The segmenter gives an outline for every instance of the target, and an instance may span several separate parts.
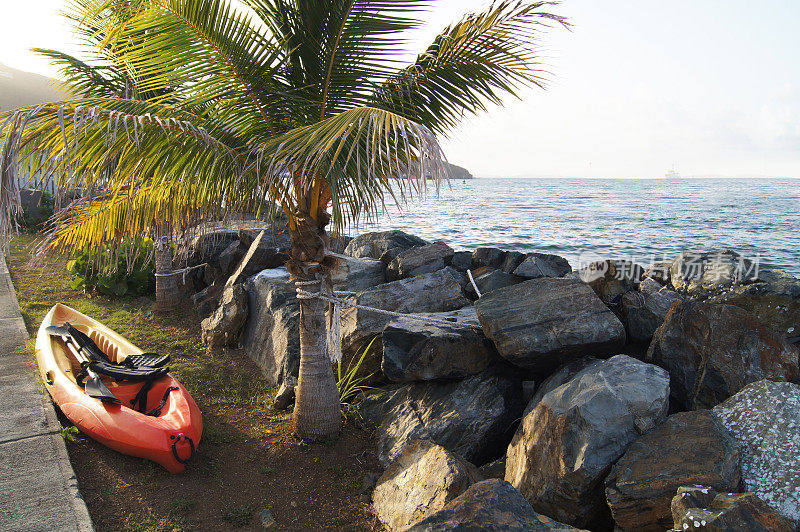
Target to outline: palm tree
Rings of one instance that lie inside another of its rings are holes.
[[[268,216],[281,209],[288,219],[291,241],[290,273],[308,290],[331,294],[330,272],[337,264],[327,252],[327,226],[341,229],[383,208],[387,197],[399,203],[426,188],[426,175],[437,180],[447,176],[437,136],[455,126],[466,113],[475,113],[528,85],[542,86],[543,76],[534,46],[540,29],[550,23],[567,24],[562,18],[544,11],[552,2],[500,1],[445,28],[412,64],[399,68],[405,49],[404,33],[421,25],[417,18],[431,1],[419,0],[242,0],[244,7],[221,0],[81,0],[77,5],[115,59],[137,73],[138,90],[162,93],[145,101],[105,96],[21,109],[0,118],[1,230],[8,234],[19,206],[14,170],[20,161],[58,172],[60,187],[85,189],[85,198],[69,205],[59,216],[47,242],[49,250],[101,245],[113,246],[125,236],[138,236],[156,227],[183,230],[205,220],[226,219],[246,211]],[[342,422],[338,396],[326,346],[325,304],[319,299],[301,299],[301,359],[293,426],[301,438],[316,440],[337,436]],[[106,15],[121,3],[134,7],[125,21]]]

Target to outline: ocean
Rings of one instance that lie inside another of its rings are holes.
[[[600,258],[627,259],[644,265],[661,260],[672,260],[683,250],[708,251],[731,249],[760,264],[779,267],[800,278],[800,180],[775,179],[476,179],[466,181],[454,180],[442,185],[438,194],[430,183],[426,196],[413,199],[400,210],[392,204],[387,204],[387,211],[372,222],[360,224],[359,232],[398,229],[417,235],[429,241],[442,240],[457,250],[470,250],[483,246],[528,252],[533,251],[560,255],[568,259],[574,268]]]

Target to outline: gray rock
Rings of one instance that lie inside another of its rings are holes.
[[[387,325],[382,334],[383,353],[381,367],[384,375],[390,380],[396,382],[405,382],[455,378],[459,378],[483,372],[497,356],[493,347],[481,331],[462,327],[454,327],[422,322],[406,318],[395,318]]]
[[[505,476],[506,462],[506,457],[504,456],[478,468],[482,476],[487,479],[494,478],[503,480]]]
[[[787,519],[777,513],[753,493],[717,493],[713,488],[707,487],[691,488],[687,491],[680,490],[673,500],[672,508],[674,530],[680,531],[689,530],[698,530],[716,532],[734,532],[739,531],[762,532],[795,532],[795,526]],[[703,499],[713,495],[713,500],[706,505],[698,507],[685,507],[688,500],[695,499],[689,493],[704,492]]]
[[[762,380],[748,385],[731,398],[713,408],[712,412],[733,435],[742,448],[741,470],[742,480],[745,489],[754,493],[782,515],[792,521],[796,526],[800,524],[800,386],[792,383],[778,383],[767,380]]]
[[[729,250],[719,250],[721,251],[706,252],[686,251],[677,256],[670,268],[670,282],[676,290],[694,294],[702,294],[711,292],[752,281],[756,276],[755,264],[737,253]]]
[[[746,311],[731,305],[718,305],[696,302],[679,302],[673,307],[664,323],[656,332],[646,358],[670,371],[673,397],[690,409],[710,408],[739,391],[747,384],[765,378],[776,381],[790,381],[798,377],[798,350]]]
[[[490,479],[474,484],[461,495],[410,529],[409,532],[439,532],[496,531],[545,532],[558,531],[565,532],[578,531],[575,528],[555,521],[543,515],[538,514],[518,491],[506,481],[499,479]]]
[[[297,384],[297,379],[293,376],[288,376],[280,386],[273,401],[273,407],[277,410],[285,410],[295,402],[295,391]]]
[[[605,260],[592,263],[578,272],[579,278],[590,286],[603,301],[608,304],[615,304],[621,296],[627,292],[635,290],[644,273],[644,267],[632,262],[623,260]]]
[[[622,298],[621,305],[622,320],[625,326],[628,340],[636,342],[649,342],[655,332],[663,323],[673,303],[683,300],[677,292],[664,288],[656,291],[652,285],[659,284],[651,279],[646,279],[642,283],[646,288],[625,293]]]
[[[606,508],[602,482],[613,465],[637,437],[663,422],[668,410],[669,376],[663,369],[619,354],[600,365],[587,367],[567,383],[546,394],[531,412],[526,416],[508,448],[506,479],[520,491],[537,511],[574,526],[583,526],[600,521]]]
[[[440,382],[432,381],[401,386],[397,385],[368,392],[359,404],[359,410],[364,420],[380,427],[378,431],[378,454],[380,462],[386,465],[401,452],[406,443],[414,438],[428,438],[475,464],[481,465],[501,455],[511,435],[509,431],[515,420],[519,419],[523,407],[520,382],[504,376],[492,368],[484,372],[455,382]]]
[[[244,290],[240,284],[224,288],[219,306],[212,316],[203,320],[201,324],[203,342],[211,346],[234,345],[238,343],[239,333],[247,318],[248,314],[247,298]]]
[[[672,415],[662,424],[637,439],[614,466],[606,480],[606,498],[617,526],[623,531],[660,532],[672,526],[671,501],[679,487],[694,483],[707,485],[721,491],[737,491],[740,479],[739,466],[740,453],[738,444],[709,410],[691,412],[683,412]]]
[[[527,415],[541,400],[546,394],[567,383],[573,379],[578,373],[589,367],[597,367],[604,361],[593,357],[581,357],[581,358],[571,361],[561,366],[546,379],[542,383],[528,402],[523,415]]]
[[[467,269],[471,268],[472,252],[466,251],[456,251],[453,256],[451,260],[451,266],[460,272],[466,272]]]
[[[451,247],[442,242],[434,242],[434,243],[407,249],[396,255],[387,266],[386,272],[388,280],[393,281],[436,271],[444,268],[450,261],[454,253]]]
[[[561,257],[556,255],[537,253],[528,253],[518,266],[511,271],[514,275],[527,279],[536,279],[546,277],[561,277],[571,272],[572,269],[567,260]]]
[[[376,259],[356,258],[335,253],[329,253],[329,255],[339,260],[336,270],[332,273],[331,277],[334,289],[340,291],[359,292],[380,284],[384,283],[386,279],[385,270],[385,265]]]
[[[361,292],[355,298],[356,303],[374,308],[403,313],[441,312],[459,309],[469,304],[463,293],[458,280],[452,271],[446,269],[380,285]],[[365,343],[381,333],[392,317],[366,310],[351,308],[342,310],[342,324],[343,348],[352,351],[359,348]]]
[[[515,251],[506,252],[502,263],[500,266],[500,268],[503,272],[511,274],[525,259],[526,255],[522,253]]]
[[[277,523],[272,515],[270,510],[267,508],[260,512],[260,519],[263,530],[277,530],[278,528]]]
[[[483,267],[492,268],[499,268],[503,263],[506,252],[500,249],[491,247],[479,247],[472,253],[472,269],[475,269]]]
[[[678,487],[676,494],[672,499],[670,505],[670,511],[673,518],[673,523],[680,520],[690,508],[707,508],[712,504],[718,492],[711,487],[696,484],[685,486]]]
[[[624,326],[584,283],[575,279],[561,278],[542,278],[495,290],[487,294],[476,302],[475,306],[486,336],[494,342],[501,356],[520,367],[541,372],[549,372],[564,363],[588,353],[598,356],[618,352],[625,343]]]
[[[345,249],[344,254],[358,258],[365,258],[380,259],[385,252],[390,249],[400,248],[404,250],[412,247],[425,245],[427,243],[420,238],[397,230],[377,232],[365,233],[357,236],[351,240]]]
[[[643,275],[643,279],[651,279],[655,281],[661,286],[670,284],[670,269],[672,265],[672,261],[659,261],[661,262],[656,262],[647,267]]]
[[[389,531],[404,530],[433,513],[443,508],[445,504],[464,492],[471,484],[480,481],[482,477],[476,467],[455,454],[429,440],[414,440],[408,443],[398,457],[386,470],[377,483],[372,495],[373,507],[378,518]]]
[[[207,318],[216,310],[219,305],[223,286],[222,284],[212,284],[193,295],[191,299],[194,304],[199,316],[202,318]]]
[[[290,376],[297,377],[299,369],[300,348],[299,341],[299,305],[293,285],[289,281],[289,274],[284,267],[261,272],[255,276],[248,278],[244,285],[247,295],[250,313],[241,334],[244,351],[261,369],[263,374],[272,385],[277,386],[281,384]]]
[[[517,284],[524,280],[512,274],[506,273],[498,269],[492,269],[474,278],[475,283],[478,287],[482,295],[492,291],[496,289]],[[471,298],[476,299],[477,295],[472,284],[468,282],[465,288],[465,293]]]

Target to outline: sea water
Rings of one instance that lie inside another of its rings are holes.
[[[430,182],[425,197],[416,197],[400,208],[387,203],[387,211],[371,222],[361,224],[359,231],[399,229],[431,241],[442,240],[457,250],[471,250],[483,245],[524,252],[534,251],[562,255],[575,267],[600,258],[628,259],[644,264],[672,259],[683,250],[704,251],[733,250],[754,261],[781,268],[800,278],[800,180],[784,179],[476,179],[442,184],[438,193]]]

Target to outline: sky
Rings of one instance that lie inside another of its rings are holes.
[[[541,58],[550,74],[546,90],[528,89],[521,92],[519,100],[507,98],[505,106],[476,117],[469,117],[441,143],[449,160],[482,177],[566,177],[645,178],[660,177],[673,166],[684,177],[800,177],[800,30],[800,0],[764,0],[758,3],[742,0],[565,0],[550,11],[570,18],[571,31],[555,26],[539,36]],[[4,25],[0,35],[0,64],[50,76],[56,75],[48,63],[27,50],[33,46],[76,52],[69,25],[57,14],[64,0],[3,0]],[[426,17],[427,25],[411,38],[420,52],[438,31],[467,12],[484,8],[488,0],[437,0]]]

